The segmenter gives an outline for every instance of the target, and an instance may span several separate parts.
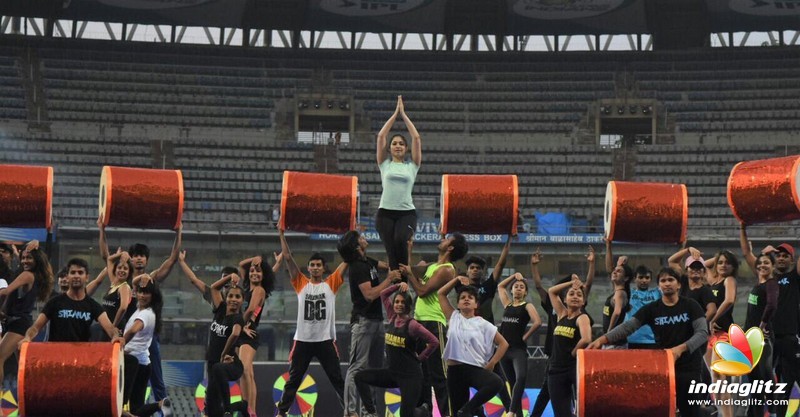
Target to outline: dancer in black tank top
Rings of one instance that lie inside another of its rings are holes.
[[[510,345],[500,363],[507,379],[512,385],[510,404],[507,411],[510,417],[522,417],[521,402],[527,380],[527,340],[541,325],[541,320],[534,306],[525,301],[528,291],[527,283],[520,273],[516,273],[502,281],[498,286],[498,296],[505,307],[500,330],[501,334]],[[511,282],[511,299],[507,293],[507,287]],[[530,321],[532,327],[526,331],[527,326]],[[507,391],[502,389],[501,394]]]
[[[758,283],[751,291],[748,296],[747,312],[744,329],[746,331],[754,327],[761,328],[764,334],[764,341],[761,359],[747,377],[749,381],[773,381],[775,377],[773,370],[773,347],[772,318],[777,309],[779,294],[779,285],[774,276],[775,257],[770,254],[761,254],[754,263],[758,279]],[[763,402],[759,405],[751,404],[747,410],[747,417],[760,417],[764,415],[764,404],[767,404],[768,411],[772,415],[776,414],[775,406],[771,403],[772,395],[765,393],[751,394]]]
[[[400,417],[414,417],[414,410],[421,393],[423,376],[421,364],[439,345],[438,339],[422,325],[409,316],[411,309],[411,298],[407,291],[408,285],[403,283],[393,285],[381,291],[381,300],[386,311],[388,320],[385,335],[385,346],[388,367],[383,369],[369,369],[360,371],[354,378],[365,410],[370,414],[376,414],[376,410],[369,387],[369,385],[384,388],[399,388],[401,396]],[[423,341],[426,346],[422,353],[416,354],[417,341]],[[394,297],[390,297],[395,291],[399,291]]]
[[[710,288],[713,294],[717,310],[714,316],[709,323],[709,329],[710,335],[705,358],[707,364],[711,364],[718,359],[714,351],[714,345],[718,342],[725,342],[729,341],[728,329],[733,322],[732,312],[736,298],[737,285],[736,276],[738,269],[738,259],[730,251],[720,251],[710,262],[714,269],[709,278]],[[718,407],[720,411],[720,417],[733,417],[733,407],[729,405],[723,405]],[[725,375],[712,372],[712,382],[722,379],[726,379]],[[724,393],[719,395],[719,399],[724,400],[731,398],[730,394]]]
[[[557,324],[554,330],[552,353],[548,375],[548,388],[555,417],[572,417],[571,405],[576,384],[576,351],[586,346],[591,342],[591,325],[589,316],[581,310],[585,304],[584,288],[578,276],[573,274],[571,281],[556,285],[549,289],[548,293],[558,319]],[[559,292],[568,289],[563,303],[559,297]]]

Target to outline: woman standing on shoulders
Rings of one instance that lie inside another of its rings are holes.
[[[407,242],[416,230],[417,217],[412,197],[412,191],[422,158],[420,135],[405,112],[402,96],[398,96],[396,109],[377,135],[377,145],[376,156],[381,175],[382,191],[379,208],[376,218],[376,227],[386,250],[390,270],[398,269],[400,264],[408,265],[408,256]],[[389,155],[387,155],[387,139],[390,130],[399,115],[405,124],[411,137],[411,161],[405,159],[409,146],[407,139],[402,134],[393,134],[388,145]]]

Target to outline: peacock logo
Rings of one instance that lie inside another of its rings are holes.
[[[729,342],[718,342],[714,344],[714,350],[719,359],[712,363],[711,368],[718,373],[730,376],[740,376],[749,373],[758,363],[762,356],[764,341],[764,336],[761,328],[753,327],[748,329],[746,333],[737,324],[732,324],[729,328]]]

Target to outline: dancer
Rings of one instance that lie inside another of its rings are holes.
[[[661,298],[661,292],[657,287],[653,288],[649,288],[652,278],[652,271],[644,265],[641,265],[636,268],[634,275],[635,288],[631,289],[629,309],[626,315],[625,320],[629,319],[640,309],[645,305],[655,301]],[[643,326],[627,337],[629,349],[653,349],[656,347],[654,334],[649,326]]]
[[[476,313],[478,316],[482,317],[491,323],[495,323],[493,312],[493,303],[497,290],[497,284],[500,280],[510,248],[513,235],[509,235],[507,240],[498,258],[491,275],[487,279],[485,271],[487,263],[486,260],[478,256],[471,256],[464,262],[467,266],[467,276],[458,276],[462,280],[455,286],[458,291],[462,285],[471,285],[477,289],[479,294],[479,307]]]
[[[335,343],[336,338],[335,327],[335,308],[336,294],[343,283],[342,273],[348,264],[342,262],[328,278],[323,278],[326,263],[319,253],[311,254],[307,266],[310,278],[302,274],[291,253],[283,229],[279,233],[281,242],[283,259],[289,272],[292,286],[297,294],[298,303],[297,328],[294,337],[294,344],[289,356],[289,378],[285,385],[283,394],[277,406],[279,416],[285,417],[296,397],[296,393],[312,359],[316,357],[337,394],[340,405],[344,410],[344,382],[341,372],[338,353]]]
[[[21,340],[23,340],[28,329],[33,323],[32,314],[36,301],[45,301],[50,295],[53,285],[53,272],[47,256],[39,247],[39,242],[34,240],[28,243],[20,258],[22,272],[13,279],[6,288],[0,289],[0,297],[7,297],[5,308],[5,323],[3,336],[0,340],[0,380],[4,377],[4,364],[9,357],[14,354]]]
[[[592,342],[586,349],[598,349],[607,344],[623,339],[641,326],[648,325],[652,327],[659,349],[671,349],[675,361],[674,365],[676,382],[676,401],[682,417],[695,417],[700,415],[700,408],[694,402],[700,399],[699,395],[690,393],[690,386],[692,382],[700,380],[702,364],[702,348],[708,337],[708,327],[701,308],[697,303],[679,295],[681,286],[679,274],[670,268],[665,268],[658,272],[659,287],[662,293],[662,298],[641,308],[632,318]]]
[[[442,358],[442,346],[446,346],[446,331],[447,321],[438,299],[437,292],[441,287],[455,278],[455,270],[452,263],[463,258],[468,251],[468,245],[465,237],[459,233],[453,233],[448,236],[443,236],[437,248],[438,252],[437,262],[428,265],[422,268],[414,268],[401,264],[401,272],[408,278],[408,282],[417,294],[415,310],[415,317],[422,325],[439,339],[439,348],[434,351],[423,364],[423,387],[419,405],[428,407],[432,411],[432,399],[429,394],[433,388],[441,416],[452,416],[447,391],[447,382],[445,376],[445,368]],[[423,273],[418,269],[424,269],[424,274],[421,279],[416,278],[418,273]]]
[[[390,270],[398,269],[400,264],[408,264],[407,240],[416,232],[417,215],[412,197],[412,191],[422,158],[421,139],[417,130],[405,112],[402,96],[398,96],[396,109],[378,133],[376,156],[381,175],[382,192],[375,224],[386,251]],[[387,156],[387,140],[390,130],[399,115],[405,124],[412,141],[411,148],[411,161],[405,160],[409,145],[404,135],[394,134],[388,146],[389,154]]]
[[[531,255],[530,262],[532,277],[536,289],[540,297],[542,306],[547,316],[548,322],[546,332],[545,344],[543,350],[548,359],[546,361],[542,385],[531,412],[531,417],[541,417],[550,401],[550,396],[548,386],[548,382],[549,368],[552,360],[553,336],[554,329],[556,328],[558,319],[550,299],[548,291],[543,285],[541,275],[538,268],[539,263],[543,257],[540,248],[536,248],[535,252]],[[583,293],[587,298],[591,289],[595,273],[595,253],[593,247],[589,245],[586,257],[587,263],[587,275],[585,283],[583,286]],[[560,284],[571,281],[571,276],[567,276],[555,283]],[[560,296],[563,304],[563,296]]]
[[[583,310],[586,303],[585,287],[577,275],[573,274],[570,281],[555,285],[548,289],[548,294],[558,320],[553,333],[553,343],[548,374],[548,389],[555,417],[572,417],[571,407],[576,387],[577,350],[587,346],[591,341],[591,322],[589,316]],[[567,290],[563,303],[559,295],[563,290]]]
[[[274,270],[260,255],[242,261],[239,265],[243,273],[243,279],[248,285],[249,290],[245,294],[247,308],[243,316],[245,324],[239,339],[240,344],[239,351],[239,357],[243,365],[243,373],[240,385],[243,400],[248,406],[248,414],[252,417],[256,417],[257,389],[254,374],[253,362],[259,345],[257,331],[265,304],[273,290],[275,281]],[[281,256],[277,256],[276,265],[280,263]]]
[[[613,289],[613,293],[606,298],[603,309],[603,332],[606,333],[624,320],[625,315],[629,309],[630,283],[633,278],[633,271],[627,264],[627,256],[620,256],[617,260],[616,266],[613,261],[612,241],[606,239],[606,253],[605,258],[606,270],[610,272],[610,279]],[[623,349],[627,347],[627,340],[621,340],[612,345],[604,346],[604,349]]]
[[[715,316],[717,307],[714,301],[714,295],[706,282],[706,277],[707,273],[706,262],[702,257],[702,253],[694,247],[688,247],[678,251],[669,258],[668,263],[670,268],[680,275],[681,279],[681,295],[694,300],[705,310],[705,317],[708,323]],[[683,257],[687,257],[683,263],[685,270],[681,266]]]
[[[773,350],[772,319],[778,303],[779,291],[779,285],[774,278],[775,257],[771,254],[761,254],[756,258],[754,270],[757,274],[758,282],[749,293],[746,318],[744,326],[745,332],[751,328],[756,327],[762,330],[764,338],[762,357],[747,377],[750,382],[761,381],[774,381],[772,354]],[[751,394],[761,400],[761,405],[750,405],[747,410],[747,416],[752,417],[764,417],[764,405],[767,405],[770,414],[775,414],[775,409],[771,394],[762,393]]]
[[[155,403],[145,404],[145,400],[150,371],[149,346],[155,333],[160,332],[162,325],[162,317],[163,297],[161,291],[149,275],[145,274],[135,277],[131,282],[136,289],[137,301],[136,310],[124,327],[124,358],[125,362],[123,404],[129,403],[129,408],[135,416],[148,416],[160,411],[166,416],[171,414],[171,404],[168,398]]]
[[[706,267],[712,267],[712,274],[709,280],[709,286],[714,296],[714,301],[717,307],[716,313],[708,323],[710,335],[705,358],[708,364],[712,363],[718,358],[713,346],[718,342],[729,342],[728,330],[733,321],[733,310],[736,298],[737,285],[736,276],[738,269],[738,259],[730,252],[725,250],[717,253],[713,259],[706,262]],[[733,417],[733,405],[723,405],[719,407],[721,417]],[[727,379],[725,375],[712,371],[712,382]],[[724,401],[731,397],[729,393],[721,393],[718,398]]]
[[[415,417],[415,408],[422,389],[422,369],[420,363],[425,361],[439,346],[437,338],[417,321],[411,318],[412,300],[406,283],[392,284],[380,293],[382,303],[386,311],[388,321],[385,342],[387,369],[368,369],[361,371],[354,377],[367,415],[376,415],[377,411],[368,385],[384,388],[399,388],[401,397],[400,417]],[[416,346],[421,343],[426,346],[422,353],[416,354]],[[396,292],[393,298],[389,296]]]
[[[501,301],[505,308],[500,329],[500,333],[509,344],[509,348],[501,360],[500,363],[507,379],[512,385],[510,407],[508,417],[522,417],[522,398],[527,378],[527,339],[543,324],[534,306],[525,301],[528,293],[527,283],[521,273],[515,273],[498,284],[498,293]],[[511,299],[507,293],[507,287],[511,283]],[[526,331],[527,326],[530,321],[531,327]]]
[[[67,262],[69,286],[68,291],[51,298],[47,301],[38,317],[33,324],[25,333],[25,337],[19,342],[19,346],[34,339],[43,328],[51,321],[48,341],[57,342],[88,342],[90,338],[90,330],[92,322],[97,321],[110,339],[112,343],[117,342],[124,343],[124,339],[120,336],[100,304],[86,294],[85,288],[87,280],[88,263],[84,260],[79,258],[73,258]]]
[[[378,273],[379,261],[366,257],[368,243],[364,236],[357,231],[351,230],[344,234],[338,242],[337,249],[342,258],[348,265],[348,269],[350,293],[353,306],[350,325],[351,335],[349,365],[345,379],[345,416],[351,416],[363,414],[357,405],[361,390],[357,389],[354,378],[363,370],[380,368],[383,364],[385,331],[380,303],[378,302],[381,292],[393,282],[399,282],[401,278],[399,270],[390,271],[386,278],[381,282]],[[362,405],[367,402],[362,396]]]
[[[779,294],[776,308],[771,325],[771,338],[773,342],[773,362],[778,381],[791,387],[796,382],[800,383],[800,343],[797,336],[800,329],[800,263],[795,264],[795,251],[792,245],[785,243],[781,243],[776,247],[768,246],[763,249],[761,253],[774,255],[775,259],[774,269],[775,279],[779,287]],[[740,241],[746,262],[755,270],[756,257],[753,253],[747,238],[746,228],[743,223],[741,227]],[[778,404],[776,408],[776,414],[782,416],[786,414],[786,405]],[[790,389],[786,394],[779,399],[789,399]]]
[[[159,401],[167,397],[161,365],[160,344],[159,335],[155,334],[150,347],[151,370],[150,383],[154,398]],[[178,258],[182,240],[182,224],[179,224],[176,230],[176,236],[169,257],[156,269],[148,274],[159,284],[163,282],[169,274]],[[146,244],[134,243],[128,250],[134,270],[130,276],[136,276],[144,274],[149,263],[150,251]],[[97,221],[99,232],[99,246],[102,259],[107,260],[109,256],[104,222],[102,216]],[[123,317],[122,321],[126,323],[133,311],[131,308]]]
[[[458,293],[458,309],[454,309],[447,297],[448,293],[453,289],[458,281],[457,277],[438,289],[438,300],[449,325],[448,332],[448,342],[445,347],[444,358],[447,362],[447,384],[452,409],[456,411],[456,417],[472,417],[484,403],[500,392],[504,385],[502,379],[492,371],[508,349],[508,343],[493,324],[475,315],[478,305],[478,293],[474,287],[464,286]],[[470,398],[470,386],[478,391]]]

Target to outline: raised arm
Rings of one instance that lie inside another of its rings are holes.
[[[449,300],[447,296],[450,291],[455,287],[456,283],[459,283],[458,279],[454,278],[441,287],[437,292],[438,298],[439,303],[446,318],[448,323],[452,315],[455,310]]]
[[[377,135],[376,154],[376,161],[379,166],[389,157],[386,152],[388,135],[399,114],[402,103],[402,97],[398,96],[396,109],[390,118],[386,122]]]
[[[102,215],[98,217],[97,223],[99,231],[99,240],[98,244],[100,252],[101,258],[105,261],[109,256],[109,252],[107,244],[107,238],[106,234],[105,227]]]
[[[615,267],[613,260],[612,245],[612,241],[604,238],[606,250],[605,257],[605,266],[606,270],[609,275]]]
[[[412,140],[411,157],[413,162],[419,167],[421,164],[422,155],[421,146],[421,138],[416,128],[406,113],[404,107],[404,103],[400,95],[398,99],[400,114],[407,128]]]
[[[387,319],[390,323],[396,315],[393,308],[392,295],[395,291],[404,292],[408,291],[408,284],[404,283],[400,283],[391,285],[383,290],[380,295],[382,303],[387,314]]]
[[[746,226],[743,222],[740,225],[740,247],[744,258],[747,263],[750,267],[753,272],[757,275],[756,268],[756,263],[757,257],[753,253],[752,246],[752,242],[749,241],[746,230]]]
[[[221,291],[224,286],[229,282],[233,282],[235,286],[238,285],[240,278],[237,274],[232,273],[221,278],[213,283],[210,287],[212,302],[213,307],[216,308],[224,301],[222,295]]]
[[[586,280],[584,284],[584,290],[587,301],[591,290],[596,269],[595,264],[595,252],[592,246],[588,246],[588,252],[586,256],[587,264],[587,273]]]
[[[290,280],[294,283],[300,274],[300,269],[296,263],[292,255],[285,237],[285,231],[280,229],[279,234],[281,245],[281,253],[283,260],[286,265],[288,272],[290,276]]]
[[[204,294],[206,290],[206,284],[195,275],[191,268],[186,261],[186,251],[181,251],[179,255],[179,265],[183,273],[189,280],[191,284],[201,292],[201,294]]]
[[[498,285],[498,295],[500,298],[501,303],[503,307],[508,306],[511,302],[508,295],[507,290],[507,286],[512,283],[519,280],[524,281],[524,278],[521,273],[517,272],[518,273],[513,274],[502,281]]]
[[[384,280],[377,286],[373,287],[370,281],[366,281],[359,284],[358,287],[365,299],[370,302],[379,298],[383,290],[393,283],[399,282],[401,278],[400,271],[398,270],[394,270],[389,272]],[[352,265],[350,273],[353,274]],[[369,274],[369,271],[365,272]]]
[[[151,273],[151,275],[157,282],[161,282],[166,279],[175,263],[178,259],[179,252],[182,244],[182,230],[183,226],[181,222],[176,231],[176,235],[170,255],[156,270]]]
[[[441,267],[437,269],[433,276],[429,279],[424,284],[419,281],[411,268],[406,265],[400,264],[400,270],[408,277],[408,281],[419,297],[423,297],[439,290],[444,285],[452,280],[455,276],[455,270],[451,267]]]
[[[538,269],[538,264],[541,260],[542,256],[540,249],[537,247],[535,251],[531,256],[530,263],[533,282],[542,302],[548,298],[549,296],[547,291],[544,287],[542,283],[541,275]]]
[[[579,278],[576,274],[572,274],[572,280],[559,284],[553,286],[548,289],[548,293],[551,303],[552,304],[557,317],[560,318],[564,316],[567,311],[566,307],[563,303],[559,297],[561,291],[574,286],[580,286],[582,285]]]
[[[274,259],[274,263],[272,266],[273,273],[277,273],[279,272],[283,262],[283,253],[281,252],[279,253],[273,253]]]
[[[689,252],[689,248],[682,248],[676,252],[669,257],[668,262],[668,266],[674,271],[678,274],[683,274],[684,270],[683,269],[682,261]]]
[[[508,238],[502,250],[494,267],[491,278],[496,282],[500,282],[499,281],[502,275],[502,272],[505,266],[510,249],[511,243],[514,236],[509,234]]]

